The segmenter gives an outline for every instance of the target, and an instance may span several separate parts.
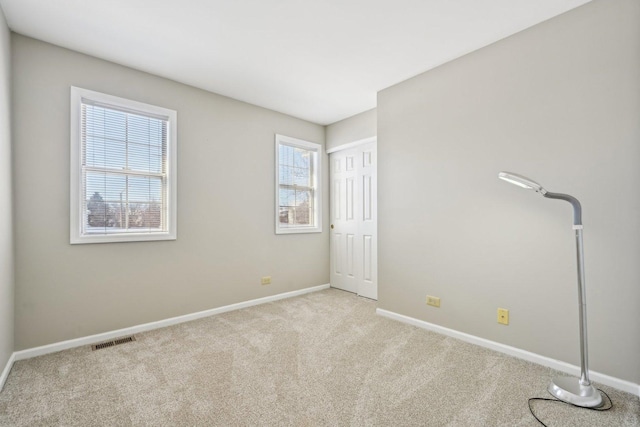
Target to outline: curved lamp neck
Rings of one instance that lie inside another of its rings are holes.
[[[558,193],[554,193],[546,191],[547,192],[541,193],[545,198],[564,200],[568,202],[573,206],[574,212],[574,225],[582,225],[582,211],[580,202],[574,197],[566,194]]]

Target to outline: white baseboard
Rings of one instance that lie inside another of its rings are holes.
[[[139,325],[89,336],[69,340],[19,351],[13,353],[11,362],[21,360],[82,346],[109,340],[127,335],[130,335],[190,321],[223,313],[301,295],[330,288],[329,284],[322,285],[251,300],[216,308]],[[10,367],[5,369],[7,376]],[[4,380],[5,371],[0,380]]]
[[[16,352],[12,353],[7,362],[5,367],[2,372],[0,376],[0,392],[1,392],[3,388],[14,363],[15,359],[15,353]]]
[[[574,365],[524,350],[479,337],[444,327],[397,313],[378,308],[376,312],[378,315],[458,339],[473,344],[500,352],[508,355],[544,366],[576,376],[580,376],[580,368]],[[590,370],[590,378],[594,381],[636,395],[640,398],[640,385],[614,377],[596,372]]]

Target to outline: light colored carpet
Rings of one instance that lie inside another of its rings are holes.
[[[97,351],[84,347],[16,362],[0,397],[0,426],[87,426],[168,425],[239,426],[278,425],[311,426],[320,425],[343,426],[538,426],[527,409],[527,397],[547,397],[546,386],[555,371],[375,315],[376,303],[339,290],[327,290],[136,335],[138,341]],[[539,417],[551,426],[640,426],[640,399],[604,386],[615,404],[609,412],[595,412],[550,402],[535,403]]]

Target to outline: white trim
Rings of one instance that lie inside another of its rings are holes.
[[[0,392],[3,390],[5,383],[12,368],[15,360],[16,352],[12,353],[7,362],[0,376]]]
[[[330,154],[334,152],[341,151],[347,149],[353,148],[357,146],[373,142],[377,142],[377,136],[368,137],[363,139],[352,142],[339,145],[335,147],[329,148],[326,151],[327,154]]]
[[[580,376],[580,368],[574,365],[524,350],[458,331],[400,314],[382,309],[377,308],[376,313],[381,316],[454,338],[534,363],[576,376]],[[590,376],[592,380],[611,387],[636,395],[640,398],[640,385],[632,382],[596,372],[590,370]]]
[[[123,336],[152,330],[182,323],[227,312],[241,309],[301,295],[330,288],[330,284],[326,284],[279,294],[247,301],[175,317],[121,329],[65,341],[14,352],[15,360],[22,360],[68,349],[96,343],[109,340]]]

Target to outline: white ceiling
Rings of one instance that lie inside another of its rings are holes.
[[[9,25],[13,31],[71,49],[321,124],[329,124],[375,107],[377,91],[482,47],[583,4],[591,0],[0,0]]]

